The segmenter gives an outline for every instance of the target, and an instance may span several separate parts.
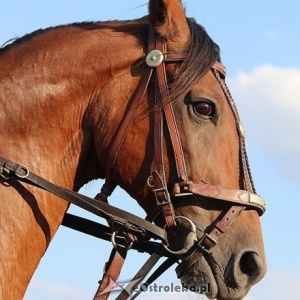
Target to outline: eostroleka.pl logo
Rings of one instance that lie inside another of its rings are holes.
[[[176,284],[172,283],[168,284],[160,285],[156,283],[151,284],[153,285],[148,286],[144,284],[142,284],[139,286],[134,288],[134,292],[139,292],[137,291],[146,292],[160,293],[164,292],[168,293],[170,292],[174,293],[175,292],[182,293],[191,291],[200,294],[205,294],[210,293],[211,289],[210,283],[205,283],[198,286],[189,286],[189,288],[184,287],[181,285]]]
[[[111,278],[108,286],[99,294],[102,294],[114,292],[121,291],[125,290],[128,294],[139,292],[158,293],[164,293],[162,292],[169,293],[182,293],[191,291],[200,294],[206,294],[211,292],[211,288],[210,283],[203,283],[197,286],[189,286],[189,288],[184,287],[181,285],[172,283],[168,284],[160,284],[154,283],[148,286],[143,283],[139,285],[140,279],[137,279],[133,281],[120,281],[114,282]]]

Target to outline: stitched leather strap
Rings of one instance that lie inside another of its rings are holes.
[[[163,63],[156,67],[156,72],[159,90],[160,92],[159,94],[162,107],[165,116],[168,129],[173,149],[178,179],[181,181],[187,180],[187,174],[181,142],[177,125],[175,118],[173,109],[169,93],[169,89],[167,83],[167,78],[166,74],[165,63]],[[165,52],[164,45],[160,40],[161,39],[156,39],[156,48],[163,53]]]
[[[112,290],[115,283],[119,277],[122,268],[127,254],[127,249],[121,247],[118,249],[113,248],[112,252],[104,272],[102,279],[99,283],[99,287],[94,297],[94,300],[107,300]]]
[[[167,236],[165,231],[161,228],[149,222],[130,213],[113,206],[90,198],[73,191],[58,186],[40,177],[32,172],[26,167],[20,164],[7,160],[0,156],[0,180],[5,181],[16,180],[27,183],[47,191],[61,198],[94,214],[104,218],[116,229],[130,233],[144,239],[148,239],[152,238],[160,240],[167,244]]]
[[[187,58],[186,54],[181,52],[179,53],[170,53],[166,52],[165,54],[164,52],[164,62],[169,63],[167,62],[174,63],[178,63],[183,62]]]
[[[266,202],[259,195],[243,190],[228,188],[214,185],[198,183],[188,183],[187,191],[197,195],[223,201],[234,204],[238,204],[252,209],[256,209],[261,216],[266,210]]]
[[[170,103],[166,103],[169,98],[169,93],[166,81],[166,74],[164,61],[162,63],[155,67],[154,87],[154,99],[155,103],[154,118],[154,159],[155,169],[152,173],[153,184],[153,192],[158,206],[160,207],[161,211],[165,218],[166,226],[170,228],[176,225],[175,218],[175,213],[170,197],[165,176],[163,149],[163,113],[165,113],[166,106],[170,106]],[[148,49],[149,53],[154,50],[157,50],[163,53],[165,52],[164,45],[157,37],[151,25],[149,28],[149,44]]]
[[[181,263],[175,268],[178,278],[180,278],[184,272],[199,260],[204,253],[210,253],[215,245],[218,243],[218,239],[224,234],[240,213],[244,208],[243,206],[232,206],[227,212],[221,220],[217,220],[213,225],[213,228],[209,231],[204,233],[204,235],[193,249],[191,254],[184,258],[183,258]]]
[[[103,201],[107,202],[107,197],[111,195],[116,186],[116,185],[112,177],[112,170],[118,155],[121,147],[130,127],[133,123],[134,117],[144,95],[147,89],[153,71],[151,68],[147,68],[146,71],[139,84],[136,93],[133,98],[129,109],[123,120],[119,126],[115,139],[114,139],[108,154],[107,156],[106,171],[106,177],[105,182],[101,190],[101,193],[96,196]]]

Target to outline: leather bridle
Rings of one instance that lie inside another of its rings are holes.
[[[110,149],[108,156],[106,168],[106,180],[104,185],[98,198],[107,202],[107,197],[111,194],[116,185],[112,178],[112,169],[117,158],[123,142],[130,127],[133,122],[135,114],[151,80],[155,91],[154,98],[154,169],[148,180],[148,186],[153,190],[158,210],[159,211],[146,218],[152,221],[157,214],[162,213],[165,218],[165,223],[168,228],[176,226],[175,214],[171,199],[170,192],[168,191],[163,159],[163,126],[164,120],[166,121],[175,160],[178,181],[175,185],[171,195],[177,197],[189,194],[193,194],[225,202],[231,206],[223,218],[215,223],[213,228],[209,233],[205,233],[198,246],[208,252],[217,243],[217,239],[223,234],[243,209],[247,208],[257,210],[260,216],[264,213],[266,205],[265,201],[255,193],[253,185],[246,152],[244,144],[244,135],[241,129],[241,123],[238,114],[231,96],[225,84],[222,80],[226,74],[226,68],[218,61],[213,64],[211,68],[223,90],[234,115],[239,135],[240,151],[242,166],[241,167],[245,190],[235,189],[202,183],[192,183],[188,178],[185,161],[178,129],[169,93],[169,89],[167,81],[166,68],[166,63],[182,63],[186,58],[186,53],[167,53],[166,46],[156,35],[153,28],[149,26],[149,35],[148,54],[146,58],[147,70],[139,85],[138,90],[131,104],[131,106],[119,129]]]
[[[25,166],[17,164],[0,157],[0,180],[5,181],[14,179],[34,185],[50,192],[70,202],[107,219],[112,228],[120,228],[122,232],[126,233],[126,239],[133,243],[140,237],[147,239],[152,237],[161,239],[164,245],[164,252],[160,248],[152,253],[152,259],[155,263],[160,256],[170,256],[173,264],[179,257],[183,260],[176,268],[177,276],[181,277],[183,272],[197,261],[204,253],[210,253],[220,238],[244,209],[255,209],[260,216],[265,212],[266,204],[264,200],[255,193],[245,148],[244,135],[241,129],[241,123],[234,102],[224,81],[226,73],[225,67],[218,61],[212,64],[211,68],[225,95],[234,115],[239,136],[241,171],[243,182],[243,190],[201,183],[194,183],[189,180],[187,173],[183,150],[169,92],[166,70],[166,63],[181,63],[188,58],[186,53],[168,53],[165,44],[156,34],[154,30],[150,24],[149,29],[148,55],[145,60],[147,67],[133,98],[127,113],[120,125],[107,155],[107,162],[105,171],[106,179],[100,193],[95,197],[96,201],[63,188],[58,187],[30,172]],[[107,204],[107,199],[112,193],[117,184],[113,180],[112,171],[124,141],[131,126],[142,99],[148,88],[154,93],[154,168],[147,181],[148,186],[152,189],[157,207],[155,211],[146,217],[149,222]],[[219,218],[205,230],[202,237],[197,237],[194,223],[190,220],[183,216],[176,216],[172,201],[173,197],[195,195],[227,203],[229,208],[226,212],[222,212]],[[178,219],[185,219],[189,224],[195,240],[191,248],[173,251],[168,248],[167,236],[164,230],[150,223],[161,213],[164,217],[166,230],[176,228]],[[126,249],[115,246],[101,284],[94,299],[106,299],[103,294],[109,279],[117,280],[126,255]],[[172,146],[176,167],[176,173],[177,181],[170,192],[164,169],[163,136],[164,121],[166,123]],[[168,261],[160,272],[162,272],[172,264]],[[118,299],[127,299],[124,290]],[[115,234],[111,237],[115,241]],[[171,254],[166,255],[165,250]],[[136,277],[140,276],[139,272]]]
[[[176,226],[176,219],[182,218],[188,219],[182,216],[176,216],[170,196],[177,197],[196,194],[203,197],[227,203],[229,208],[225,213],[220,214],[220,218],[210,225],[201,238],[195,237],[195,242],[193,248],[173,251],[164,246],[171,253],[183,257],[181,262],[176,269],[178,277],[188,268],[194,264],[205,253],[210,253],[220,238],[244,209],[255,209],[260,216],[265,212],[266,204],[264,200],[255,193],[244,142],[245,137],[236,107],[224,80],[227,71],[220,62],[216,61],[211,68],[225,95],[234,115],[239,136],[241,171],[244,186],[243,190],[201,183],[196,183],[189,181],[183,151],[167,83],[166,64],[171,63],[182,63],[187,57],[186,53],[168,53],[165,45],[160,38],[156,36],[154,30],[150,24],[149,31],[148,53],[145,61],[148,68],[139,85],[128,112],[120,126],[115,139],[109,151],[106,169],[106,180],[97,198],[106,202],[116,185],[112,177],[112,171],[123,142],[132,123],[138,107],[150,83],[154,93],[154,169],[148,180],[147,184],[153,191],[157,207],[156,211],[147,216],[147,220],[153,221],[161,213],[165,218],[165,228],[169,229]],[[173,191],[168,190],[163,161],[163,130],[164,120],[166,123],[172,146],[175,161],[178,180],[174,186]],[[194,227],[193,221],[189,220],[190,228]],[[188,254],[185,258],[182,254],[184,253]]]

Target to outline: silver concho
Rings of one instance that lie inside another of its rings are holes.
[[[164,58],[164,56],[162,52],[158,50],[152,50],[151,53],[150,51],[146,57],[146,63],[148,66],[153,68],[158,66],[163,62]]]

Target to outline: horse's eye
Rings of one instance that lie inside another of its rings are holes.
[[[215,107],[213,103],[207,100],[203,100],[194,103],[194,111],[196,114],[197,115],[201,117],[213,117],[215,114]]]

